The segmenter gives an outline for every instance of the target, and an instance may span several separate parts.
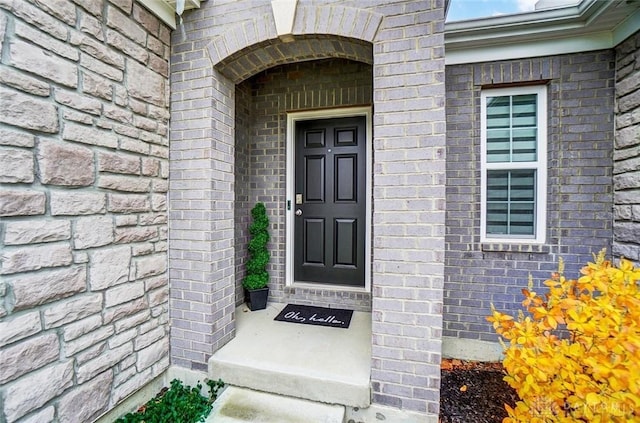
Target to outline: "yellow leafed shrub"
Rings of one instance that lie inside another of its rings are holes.
[[[568,281],[563,275],[563,265],[560,261],[559,272],[543,283],[548,287],[548,293],[541,295],[533,291],[533,283],[530,276],[528,289],[523,289],[524,299],[522,303],[528,313],[521,311],[516,318],[497,311],[492,305],[492,314],[488,319],[498,334],[506,340],[503,364],[507,373],[504,380],[516,390],[520,399],[513,408],[505,404],[508,415],[502,423],[587,422],[591,423],[640,422],[640,269],[636,269],[631,262],[621,259],[617,267],[606,259],[604,250],[581,270],[581,278]]]

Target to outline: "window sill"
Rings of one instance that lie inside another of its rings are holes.
[[[522,243],[524,244],[510,243],[495,243],[485,242],[481,244],[481,250],[485,252],[507,252],[528,253],[532,253],[547,254],[551,252],[551,249],[549,245],[541,244],[530,244]]]

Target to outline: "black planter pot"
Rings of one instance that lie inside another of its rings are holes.
[[[268,296],[269,288],[265,287],[266,288],[251,290],[245,289],[245,301],[251,311],[261,310],[266,308]]]

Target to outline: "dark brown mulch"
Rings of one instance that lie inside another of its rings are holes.
[[[518,398],[515,392],[507,383],[502,380],[505,374],[501,363],[483,363],[444,359],[441,368],[441,377],[440,423],[499,423],[507,416],[504,406],[505,402],[513,407]]]

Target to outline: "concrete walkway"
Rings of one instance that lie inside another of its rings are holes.
[[[371,319],[371,313],[354,312],[350,327],[345,329],[281,322],[273,320],[285,304],[272,304],[265,310],[250,312],[244,305],[236,309],[236,337],[213,355],[209,361],[209,377],[213,379],[221,378],[229,385],[332,404],[337,404],[358,407],[367,407],[370,403]]]

